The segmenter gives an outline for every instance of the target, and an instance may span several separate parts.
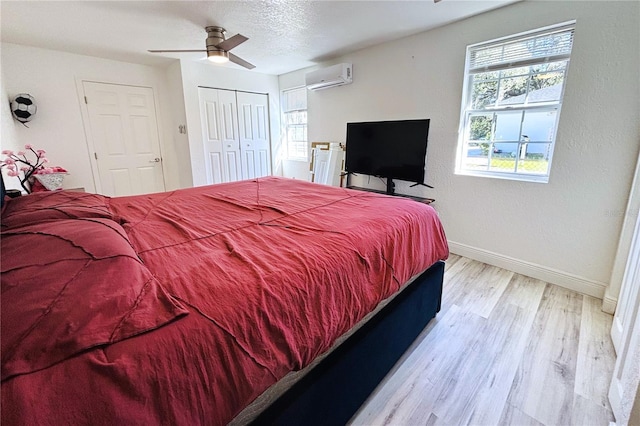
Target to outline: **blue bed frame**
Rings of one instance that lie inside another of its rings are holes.
[[[439,261],[426,270],[389,303],[257,417],[251,424],[256,425],[344,425],[352,417],[428,323],[440,311],[444,268],[444,262]],[[5,186],[1,176],[0,202],[4,205]]]
[[[444,262],[437,262],[424,272],[364,325],[265,410],[253,421],[252,425],[345,425],[424,328],[440,309],[444,268]]]

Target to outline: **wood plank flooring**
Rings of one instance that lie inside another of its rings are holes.
[[[615,360],[614,350],[609,335],[612,317],[600,310],[600,300],[466,258],[452,255],[446,264],[442,309],[351,420],[352,425],[606,425],[613,420],[607,394]]]

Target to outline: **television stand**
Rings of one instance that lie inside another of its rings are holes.
[[[406,198],[419,202],[426,204],[430,204],[435,201],[435,199],[429,198],[420,197],[395,193],[390,195]],[[388,195],[386,191],[354,186],[347,186],[348,189],[350,189],[362,191]]]
[[[346,187],[349,189],[388,195],[397,196],[411,199],[415,201],[420,202],[427,204],[430,204],[435,201],[435,199],[402,194],[397,194],[395,191],[395,184],[393,181],[393,179],[387,178],[387,187],[386,191],[369,188],[361,187],[350,185],[349,180],[350,175],[355,173],[345,172],[341,175],[346,177]],[[418,185],[423,185],[432,188],[434,188],[430,186],[422,183],[416,183],[415,185],[411,185],[411,187]]]
[[[389,195],[394,195],[395,193],[395,184],[391,178],[387,178],[386,187],[386,193]]]
[[[423,186],[427,187],[431,189],[434,189],[434,187],[424,183],[416,183],[408,187],[412,188],[416,186]]]

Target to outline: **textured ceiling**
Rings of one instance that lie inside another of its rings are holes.
[[[146,49],[204,49],[206,34],[203,27],[210,25],[219,25],[227,29],[227,37],[240,33],[249,37],[248,41],[234,49],[234,53],[256,65],[255,72],[281,74],[298,69],[360,49],[420,32],[496,8],[519,0],[470,1],[446,0],[435,3],[431,0],[399,1],[296,1],[273,0],[269,1],[1,1],[0,8],[1,40],[5,42],[34,46],[123,61],[151,65],[168,64],[172,58],[200,60],[205,55],[196,53],[168,54],[150,54]],[[227,67],[238,67],[227,63]]]

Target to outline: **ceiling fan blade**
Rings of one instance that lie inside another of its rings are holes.
[[[216,47],[225,51],[228,51],[242,43],[248,40],[248,38],[240,34],[237,34],[232,37],[216,45]]]
[[[256,66],[246,61],[231,53],[228,53],[229,60],[248,69],[252,69]]]
[[[170,53],[189,52],[207,52],[207,50],[205,49],[199,49],[197,50],[148,50],[148,52],[153,53]]]

